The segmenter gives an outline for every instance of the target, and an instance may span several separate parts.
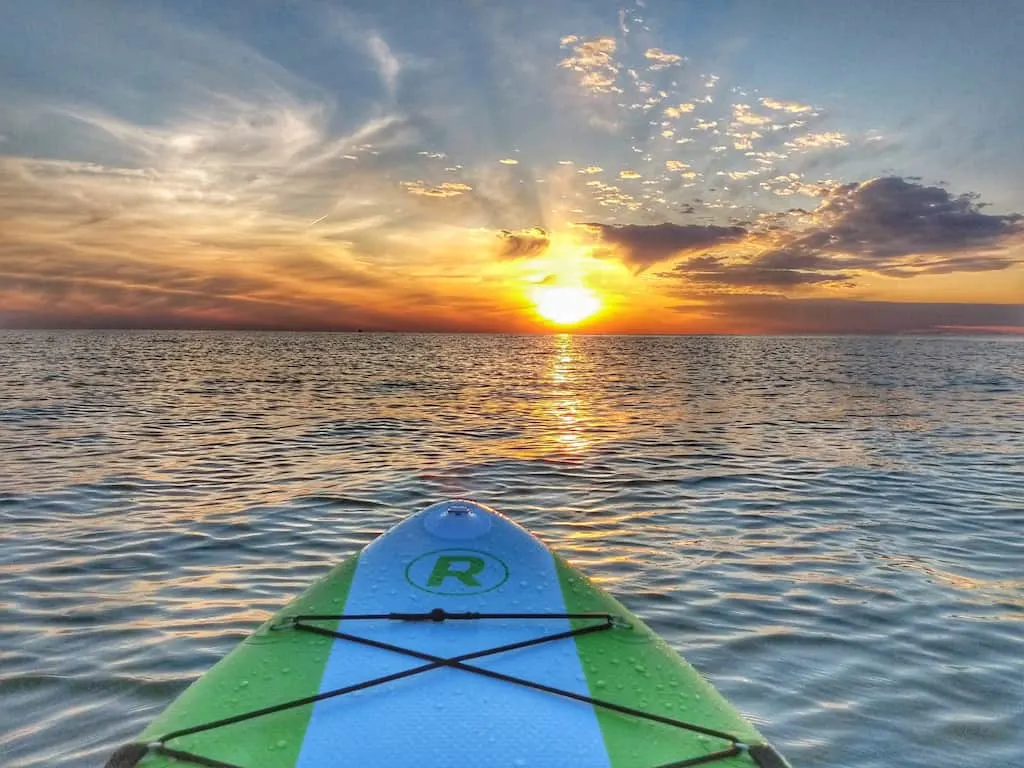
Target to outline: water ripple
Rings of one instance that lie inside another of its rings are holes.
[[[27,767],[96,765],[288,598],[413,510],[439,498],[468,494],[493,505],[522,522],[616,593],[708,676],[799,765],[853,768],[1015,766],[1024,752],[1020,659],[1024,650],[1024,543],[1024,344],[1013,340],[950,338],[625,338],[98,332],[50,333],[0,333],[0,696],[0,763]]]

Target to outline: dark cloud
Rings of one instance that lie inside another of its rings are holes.
[[[514,259],[540,256],[547,250],[550,244],[550,239],[547,231],[539,227],[533,227],[527,229],[515,231],[507,230],[500,230],[499,235],[502,241],[500,256],[507,259]]]
[[[804,251],[780,249],[766,252],[758,256],[754,261],[759,268],[773,270],[826,269],[833,268],[835,264],[830,257],[824,254]]]
[[[856,272],[872,272],[890,277],[907,278],[921,275],[1003,270],[1020,261],[1007,250],[1024,231],[1024,217],[1018,214],[985,214],[975,195],[954,195],[942,187],[924,185],[914,178],[887,177],[835,187],[812,214],[813,224],[800,230],[772,229],[771,240],[775,245],[737,262],[713,254],[691,257],[660,275],[706,286],[778,289],[830,284],[852,285]],[[751,231],[744,245],[753,249],[765,234]]]
[[[898,177],[882,177],[858,184],[849,184],[837,188],[821,205],[818,212],[832,219],[830,225],[819,233],[819,239],[827,238],[829,250],[868,254],[881,258],[918,253],[940,253],[966,250],[994,244],[1007,235],[1019,230],[1020,214],[996,215],[983,213],[975,195],[967,194],[955,196],[945,189]]]
[[[653,225],[616,225],[596,223],[584,223],[579,225],[600,236],[603,242],[615,245],[622,255],[624,262],[638,271],[642,271],[681,252],[705,249],[724,243],[738,241],[746,235],[746,229],[736,226],[700,225],[680,225],[669,223]]]
[[[669,272],[659,273],[660,277],[681,277],[692,283],[725,287],[760,288],[780,289],[819,284],[848,284],[852,276],[841,273],[826,273],[796,269],[758,266],[748,263],[728,263],[721,257],[710,255],[704,255],[690,258],[679,263]]]
[[[969,271],[986,271],[1004,269],[1016,262],[1014,258],[996,251],[1022,232],[1022,216],[1018,214],[1001,215],[982,213],[983,205],[971,194],[955,195],[940,187],[923,185],[916,180],[897,177],[884,177],[837,187],[829,193],[814,213],[816,224],[787,238],[781,247],[761,252],[750,261],[754,266],[778,269],[860,269],[896,277]]]

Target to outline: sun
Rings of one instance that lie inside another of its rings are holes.
[[[560,325],[574,325],[594,315],[602,306],[600,298],[590,289],[577,286],[539,286],[532,290],[531,297],[539,315],[553,323]]]

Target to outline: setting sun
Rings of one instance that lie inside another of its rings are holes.
[[[596,313],[601,307],[601,301],[595,293],[587,288],[576,286],[539,286],[532,293],[532,299],[535,303],[537,312],[544,318],[558,325],[571,325],[581,322]]]

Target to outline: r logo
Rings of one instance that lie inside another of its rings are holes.
[[[486,562],[477,555],[456,555],[444,554],[438,556],[434,567],[427,581],[427,587],[442,587],[445,579],[449,577],[454,577],[469,587],[481,587],[480,582],[474,577],[486,568]],[[459,564],[460,568],[454,568],[453,564]]]
[[[484,552],[466,549],[447,549],[427,553],[416,558],[407,566],[405,574],[408,582],[421,590],[446,595],[464,595],[488,592],[500,586],[507,580],[509,573],[507,566],[500,560]]]

